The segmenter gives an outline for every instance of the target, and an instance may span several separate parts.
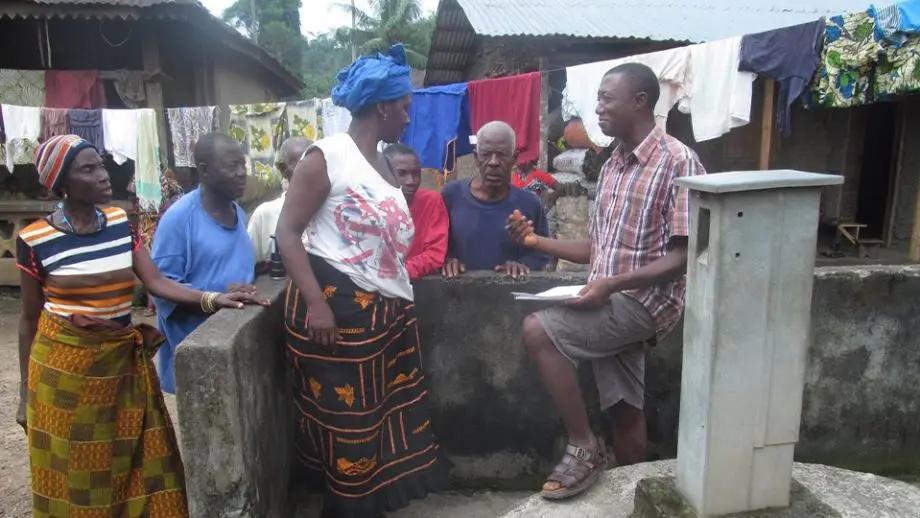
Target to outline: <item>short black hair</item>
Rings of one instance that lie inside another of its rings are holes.
[[[609,70],[604,77],[615,75],[621,75],[627,79],[632,89],[632,94],[645,93],[647,98],[647,102],[649,109],[653,109],[657,103],[660,96],[660,87],[657,75],[650,67],[640,63],[624,63]]]
[[[201,136],[197,141],[194,148],[194,157],[196,166],[201,163],[213,163],[220,150],[221,145],[239,145],[234,139],[225,133],[213,132]]]
[[[392,143],[384,150],[384,154],[388,157],[401,156],[399,155],[413,156],[418,158],[418,155],[414,149],[407,145],[402,143]]]

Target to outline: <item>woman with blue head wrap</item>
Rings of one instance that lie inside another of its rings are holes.
[[[445,487],[450,463],[443,458],[431,428],[413,301],[414,296],[405,262],[415,229],[394,170],[386,157],[377,151],[379,142],[397,142],[407,126],[412,87],[404,47],[395,44],[388,53],[362,57],[339,73],[331,95],[334,103],[351,111],[353,119],[348,132],[325,137],[307,150],[294,171],[276,230],[277,243],[290,280],[285,294],[286,341],[295,398],[297,450],[302,461],[324,483],[324,518],[376,518]],[[301,238],[306,231],[306,248]]]

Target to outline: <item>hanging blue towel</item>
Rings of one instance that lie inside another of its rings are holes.
[[[896,47],[901,47],[907,40],[910,34],[920,33],[920,0],[903,0],[889,4],[880,6],[872,4],[869,9],[869,13],[875,21],[876,38],[880,40],[884,39]]]
[[[413,148],[419,155],[422,167],[449,171],[453,169],[455,158],[472,153],[472,146],[468,140],[471,134],[469,97],[466,82],[448,85],[414,90],[409,112],[410,122],[401,140],[405,144]]]

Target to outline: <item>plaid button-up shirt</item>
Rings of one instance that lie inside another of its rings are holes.
[[[603,167],[600,174],[594,211],[589,223],[591,243],[591,270],[589,280],[614,276],[636,270],[664,256],[668,251],[668,244],[672,237],[689,236],[689,210],[687,189],[674,186],[674,178],[706,174],[694,151],[657,127],[631,152],[624,152],[621,146],[616,149]],[[685,277],[664,284],[623,292],[645,306],[656,321],[658,338],[671,331],[680,319],[684,307]]]

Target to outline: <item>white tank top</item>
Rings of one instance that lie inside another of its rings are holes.
[[[405,264],[405,259],[414,235],[414,225],[404,196],[400,189],[389,184],[364,157],[349,134],[342,133],[316,141],[313,145],[322,151],[325,159],[328,178],[331,186],[329,195],[307,228],[307,252],[326,260],[332,266],[349,277],[356,285],[370,292],[377,292],[386,297],[414,300],[413,290]]]

